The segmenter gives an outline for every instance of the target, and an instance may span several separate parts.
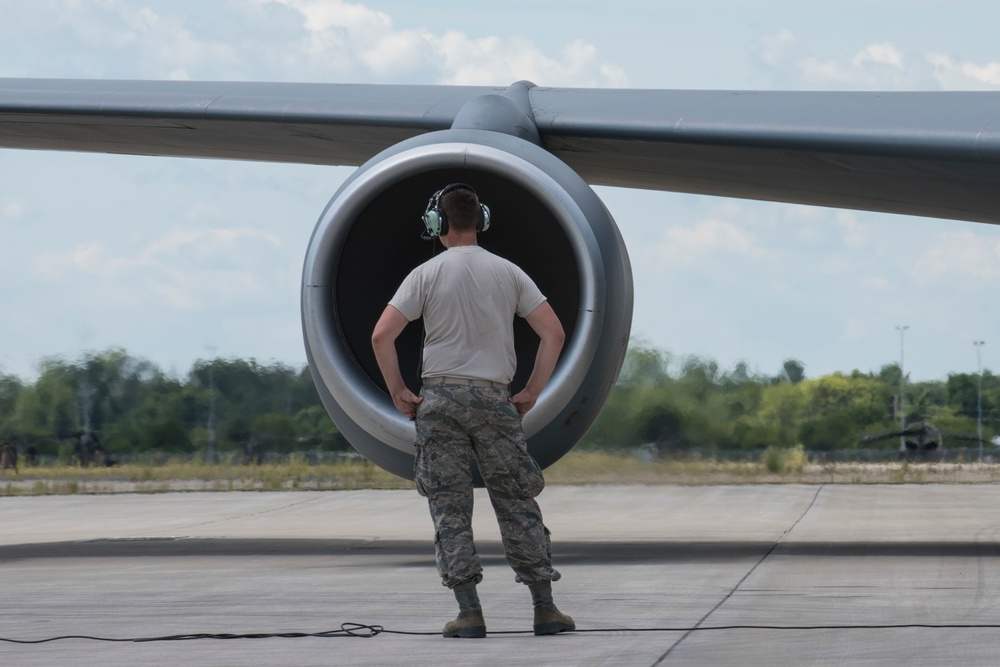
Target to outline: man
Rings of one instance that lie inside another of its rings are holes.
[[[447,250],[414,269],[404,281],[375,325],[372,341],[378,364],[397,410],[417,422],[415,477],[418,492],[427,498],[434,524],[437,565],[444,585],[452,589],[459,604],[459,616],[444,627],[444,637],[485,637],[486,627],[475,585],[482,580],[482,569],[472,536],[473,485],[472,466],[474,459],[484,479],[498,519],[508,563],[516,573],[516,580],[529,586],[534,606],[534,634],[551,634],[576,629],[572,618],[560,612],[552,601],[551,583],[561,577],[551,564],[549,536],[535,498],[545,485],[540,468],[527,452],[520,421],[533,406],[552,373],[565,339],[561,323],[535,284],[520,268],[478,246],[477,233],[489,227],[489,209],[481,204],[474,190],[466,184],[452,184],[434,194],[423,217],[428,237],[439,239]],[[394,342],[407,324],[423,316],[425,324],[421,396],[413,395],[402,379]],[[524,317],[541,340],[532,372],[524,389],[512,397],[508,391],[516,366],[513,332],[514,315]]]

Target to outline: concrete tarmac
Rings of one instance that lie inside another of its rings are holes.
[[[0,638],[32,641],[74,635],[127,639],[176,635],[323,632],[351,623],[382,626],[384,633],[368,637],[198,639],[136,643],[65,639],[36,644],[0,643],[0,665],[11,667],[42,665],[296,665],[994,665],[1000,661],[1000,485],[769,485],[765,486],[610,486],[550,487],[538,498],[553,536],[554,561],[564,578],[554,585],[556,603],[577,620],[577,633],[534,638],[529,594],[506,566],[488,499],[477,491],[476,533],[486,572],[480,593],[490,634],[481,640],[443,639],[439,629],[456,614],[456,604],[436,575],[429,517],[423,500],[412,491],[190,493],[0,498]]]

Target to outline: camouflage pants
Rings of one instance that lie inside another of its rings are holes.
[[[473,462],[478,464],[499,524],[507,560],[516,575],[516,580],[525,584],[560,579],[560,574],[552,568],[549,532],[543,523],[540,508],[534,499],[545,485],[540,468],[527,451],[518,415],[505,390],[461,385],[424,385],[416,419],[417,438],[416,445],[415,478],[418,492],[427,498],[435,530],[435,547],[438,570],[444,585],[450,588],[472,580],[482,580],[482,569],[472,533],[473,493]]]

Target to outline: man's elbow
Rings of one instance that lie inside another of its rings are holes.
[[[373,350],[377,351],[384,348],[388,345],[392,345],[394,341],[390,335],[385,331],[379,328],[376,328],[373,333],[371,338],[371,342]]]
[[[554,326],[547,333],[548,343],[557,349],[561,349],[565,342],[565,332],[560,323],[556,322]]]

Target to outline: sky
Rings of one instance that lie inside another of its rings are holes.
[[[769,0],[674,2],[667,0],[454,2],[290,0],[0,0],[0,77],[151,79],[502,85],[525,79],[544,86],[680,89],[809,90],[1000,90],[1000,3],[962,0],[939,2]],[[352,168],[30,151],[0,150],[0,371],[31,381],[44,357],[80,358],[86,353],[118,346],[182,378],[197,358],[234,357],[299,366],[305,363],[299,312],[301,268],[309,236],[322,209]],[[952,372],[978,372],[977,339],[983,368],[996,370],[1000,356],[1000,226],[679,194],[595,187],[621,228],[632,262],[636,288],[632,339],[666,352],[675,371],[689,354],[715,360],[725,371],[744,361],[753,372],[775,376],[789,357],[803,362],[807,377],[854,370],[875,371],[902,358],[910,380],[943,380]]]

